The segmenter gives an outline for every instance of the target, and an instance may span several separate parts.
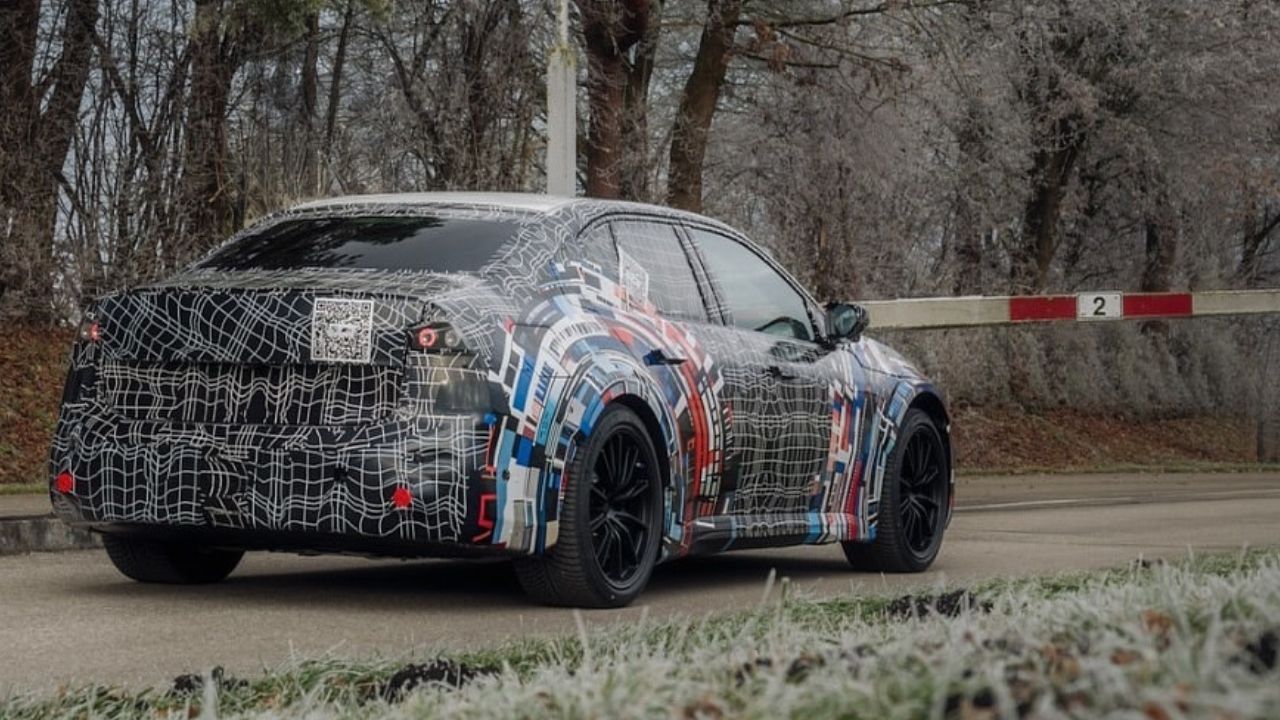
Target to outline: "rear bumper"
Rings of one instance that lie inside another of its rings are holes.
[[[442,416],[359,426],[327,427],[284,427],[205,425],[144,421],[124,421],[98,414],[86,407],[64,406],[54,438],[52,474],[71,473],[70,492],[60,492],[56,479],[52,496],[54,511],[66,521],[111,532],[181,531],[234,539],[236,546],[401,555],[438,555],[451,546],[464,546],[463,551],[503,551],[489,541],[490,519],[479,514],[493,509],[479,498],[493,490],[494,478],[485,469],[490,428],[474,415]]]

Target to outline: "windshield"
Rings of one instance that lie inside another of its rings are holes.
[[[494,258],[500,249],[514,238],[520,226],[514,221],[468,219],[436,216],[365,216],[361,217],[327,217],[286,220],[249,234],[219,249],[199,263],[199,267],[232,270],[259,269],[342,268],[463,272],[477,271]]]

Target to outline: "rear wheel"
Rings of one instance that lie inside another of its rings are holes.
[[[557,543],[541,557],[520,558],[515,565],[518,577],[526,592],[535,600],[551,605],[589,607],[619,607],[630,603],[644,590],[656,562],[661,536],[661,469],[646,429],[640,419],[627,407],[615,404],[605,410],[585,446],[569,466]]]
[[[904,418],[896,445],[886,469],[875,540],[869,543],[843,542],[844,553],[851,565],[858,570],[901,573],[925,571],[932,563],[940,550],[947,519],[950,488],[950,466],[941,431],[927,413],[912,408]]]
[[[103,544],[111,561],[122,574],[139,582],[165,584],[207,584],[221,581],[231,574],[242,559],[244,552],[211,548],[195,544],[159,541],[108,534],[103,536]]]

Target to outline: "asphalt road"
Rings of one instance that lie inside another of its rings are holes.
[[[530,606],[523,598],[508,565],[500,563],[366,561],[362,559],[251,555],[226,584],[196,588],[142,586],[118,576],[100,551],[0,557],[0,692],[46,690],[64,683],[104,682],[137,686],[166,683],[180,673],[221,666],[244,677],[294,657],[347,656],[420,657],[437,649],[489,645],[522,635],[572,632],[575,625],[571,611]],[[1280,545],[1280,475],[1111,475],[962,479],[962,511],[955,517],[938,563],[925,575],[888,577],[851,573],[837,546],[742,552],[688,560],[660,568],[639,607],[615,611],[593,611],[583,614],[588,627],[639,618],[706,614],[758,603],[771,568],[813,595],[898,592],[914,586],[1118,565],[1139,557],[1177,557],[1188,551],[1232,550],[1245,545]]]

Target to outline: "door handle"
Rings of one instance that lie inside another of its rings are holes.
[[[777,380],[785,380],[796,379],[798,375],[786,371],[778,365],[772,365],[767,367],[766,371],[769,376]]]
[[[661,349],[655,349],[643,356],[645,363],[650,366],[659,365],[679,365],[684,363],[688,360],[683,357],[673,356],[669,356]]]

